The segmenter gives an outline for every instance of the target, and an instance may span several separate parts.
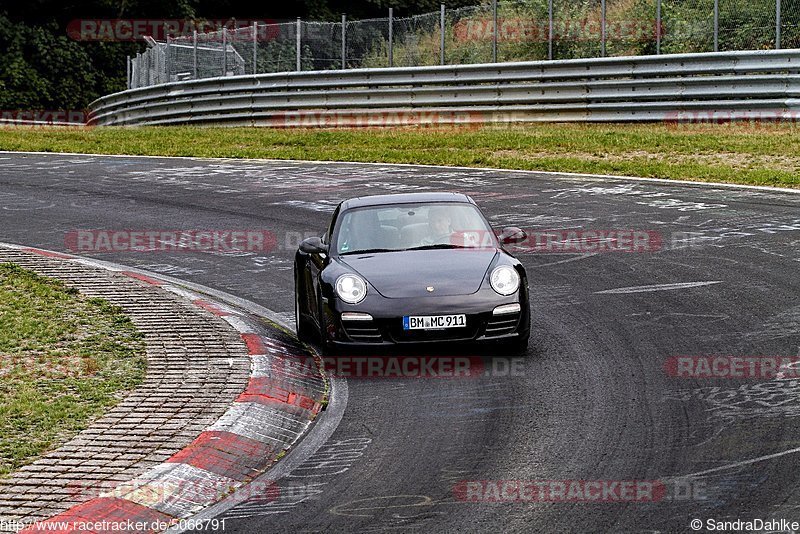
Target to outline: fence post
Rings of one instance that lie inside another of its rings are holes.
[[[196,79],[198,78],[198,34],[197,30],[193,30],[193,78]]]
[[[445,23],[446,25],[445,16],[445,4],[440,4],[440,31],[441,37],[440,41],[441,59],[441,65],[445,65]]]
[[[388,57],[389,67],[393,67],[393,8],[389,7],[389,19],[388,50]]]
[[[301,72],[301,18],[298,16],[296,24],[296,70]]]
[[[253,74],[256,75],[257,73],[257,57],[258,35],[257,37],[258,31],[258,23],[253,21]]]
[[[661,47],[662,15],[661,11],[662,3],[661,5],[662,0],[656,0],[656,52],[658,56],[661,52]]]
[[[781,0],[776,0],[776,38],[775,42],[776,42],[775,46],[776,50],[781,48]]]
[[[132,78],[131,77],[131,58],[129,54],[127,57],[126,55],[126,87],[127,89],[131,89]]]
[[[166,81],[168,84],[171,80],[171,60],[170,56],[171,42],[171,38],[168,34],[166,38],[165,61],[165,65]]]
[[[601,57],[606,57],[606,0],[601,0]]]
[[[719,52],[719,44],[718,40],[719,34],[719,0],[714,0],[713,27],[714,48],[714,52]]]
[[[553,6],[553,0],[548,0],[548,59],[551,60],[553,59],[553,51],[554,29]]]
[[[223,27],[222,32],[222,42],[223,62],[222,75],[223,77],[227,75],[227,27]]]
[[[342,14],[341,23],[341,69],[346,69],[346,29],[347,21],[346,14]]]
[[[498,59],[498,7],[497,0],[492,0],[493,20],[493,39],[492,58],[492,62],[496,63]]]

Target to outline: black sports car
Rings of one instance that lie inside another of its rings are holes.
[[[302,242],[296,254],[294,267],[297,333],[300,339],[307,340],[318,334],[323,350],[327,352],[342,346],[369,346],[412,343],[482,341],[503,342],[520,351],[527,347],[530,330],[530,312],[526,272],[520,262],[504,249],[502,245],[518,242],[527,237],[519,228],[506,228],[498,237],[472,199],[466,195],[450,193],[413,193],[362,197],[344,201],[335,210],[328,231],[320,238],[310,238]]]

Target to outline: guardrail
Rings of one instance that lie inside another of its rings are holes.
[[[386,126],[402,124],[473,124],[546,121],[647,121],[680,120],[682,113],[746,114],[765,111],[778,116],[800,113],[800,49],[625,57],[471,65],[303,72],[235,76],[170,83],[125,91],[100,98],[91,104],[90,125],[175,125],[180,124],[289,127],[337,126]]]

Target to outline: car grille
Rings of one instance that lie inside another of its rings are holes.
[[[516,329],[519,323],[520,317],[520,313],[494,316],[490,317],[485,330],[485,337],[497,337],[513,333]]]
[[[372,320],[366,321],[349,321],[343,320],[342,325],[345,332],[350,339],[355,342],[366,343],[381,343],[383,339],[380,331],[376,324]]]

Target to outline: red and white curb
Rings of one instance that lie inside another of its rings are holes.
[[[326,400],[326,382],[320,371],[320,362],[298,345],[280,341],[259,333],[258,325],[245,314],[223,304],[206,300],[202,295],[143,274],[88,259],[34,248],[2,244],[6,247],[119,272],[148,284],[155,285],[190,300],[196,305],[222,318],[240,333],[251,357],[251,376],[247,387],[225,413],[185,448],[132,481],[122,483],[112,490],[53,517],[26,528],[23,532],[156,532],[167,529],[238,490],[263,473],[306,433]],[[260,498],[277,497],[278,486],[263,487],[253,488]]]

